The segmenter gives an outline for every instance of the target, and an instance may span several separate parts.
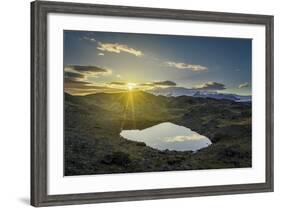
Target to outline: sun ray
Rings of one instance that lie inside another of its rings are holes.
[[[129,91],[126,93],[123,94],[126,96],[126,103],[125,103],[122,115],[121,128],[120,127],[121,131],[122,131],[124,127],[126,122],[130,122],[130,127],[136,128],[135,108],[135,92],[131,91]]]
[[[128,97],[129,95],[129,97],[131,109],[131,116],[133,127],[134,128],[136,128],[135,112],[135,106],[134,97],[134,93],[130,92],[129,93]]]
[[[127,111],[129,104],[129,100],[127,96],[126,101],[126,105],[125,103],[124,107],[122,115],[123,113],[122,117],[123,116],[121,123],[121,132],[123,130],[124,126],[127,116],[126,113],[127,115]]]

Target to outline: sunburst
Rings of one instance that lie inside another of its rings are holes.
[[[128,82],[127,85],[128,92],[129,91],[135,90],[133,89],[136,87],[136,83]]]

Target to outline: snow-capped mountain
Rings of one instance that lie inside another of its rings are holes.
[[[170,97],[176,97],[185,95],[188,96],[192,96],[198,91],[196,90],[190,89],[182,87],[172,87],[162,88],[158,87],[160,88],[155,88],[148,91],[148,92],[153,94],[156,95],[161,95]]]
[[[194,89],[190,89],[182,87],[170,87],[166,88],[155,88],[148,91],[149,92],[155,95],[161,95],[171,97],[186,96],[201,97],[217,99],[222,100],[220,99],[231,100],[237,102],[251,102],[251,96],[247,96],[232,94],[221,93],[208,91],[198,90]]]
[[[251,96],[245,96],[233,94],[220,93],[214,92],[198,91],[192,96],[197,97],[204,97],[217,99],[221,100],[222,99],[231,100],[237,102],[250,102],[251,100]]]

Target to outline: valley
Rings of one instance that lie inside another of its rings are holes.
[[[251,149],[252,145],[251,138],[251,102],[235,102],[230,100],[201,97],[180,96],[176,97],[168,97],[160,95],[155,95],[142,91],[130,91],[119,93],[100,93],[83,96],[75,96],[65,93],[64,98],[64,170],[65,176],[78,175],[142,172],[179,170],[189,170],[251,167]],[[188,151],[182,151],[160,150],[149,147],[145,143],[128,140],[119,135],[122,130],[137,129],[141,130],[159,124],[163,122],[170,122],[190,129],[208,137],[213,144],[196,152]]]

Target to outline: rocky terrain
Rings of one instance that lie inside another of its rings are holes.
[[[110,94],[102,93],[84,96],[75,96],[65,93],[64,98],[64,145],[64,172],[66,176],[134,172],[186,170],[251,167],[251,102],[241,103],[222,99],[220,100],[209,98],[181,96],[175,97],[158,96],[140,91],[135,92],[115,93]],[[120,136],[121,129],[142,129],[167,121],[186,127],[208,137],[213,144],[196,152],[184,151],[161,151],[150,147],[143,143],[128,140]]]

